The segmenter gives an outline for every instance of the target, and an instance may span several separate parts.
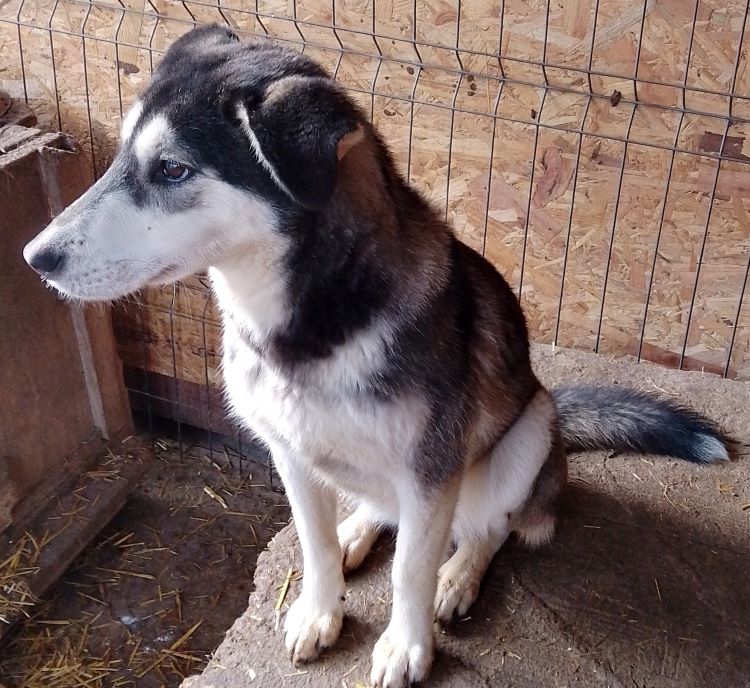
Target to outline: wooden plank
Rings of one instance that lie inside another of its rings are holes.
[[[0,243],[0,320],[4,324],[0,339],[0,358],[3,362],[3,380],[4,402],[0,407],[0,446],[8,464],[9,477],[17,494],[22,495],[31,490],[92,435],[93,426],[89,401],[82,380],[79,352],[67,305],[41,284],[38,277],[21,258],[24,245],[50,221],[50,213],[47,181],[40,170],[47,146],[63,136],[22,130],[18,127],[5,127],[0,133],[3,139],[17,143],[9,153],[0,156],[0,205],[3,209],[2,235]]]
[[[74,313],[67,303],[41,284],[39,279],[21,259],[22,249],[55,215],[87,189],[90,179],[81,158],[73,152],[67,136],[10,125],[0,127],[0,206],[4,211],[0,251],[0,319],[5,325],[0,338],[0,358],[4,361],[3,378],[5,401],[0,408],[0,463],[7,479],[0,482],[0,500],[10,509],[9,502],[33,491],[72,455],[97,451],[103,437],[119,438],[132,432],[132,422],[109,316],[104,310],[93,310],[90,314]],[[39,504],[48,493],[37,494]]]
[[[117,40],[124,45],[118,48],[119,66],[126,73],[139,71],[138,64],[138,51],[136,47],[139,43],[143,25],[144,16],[145,0],[125,0],[122,5],[123,9],[122,19],[117,36]]]

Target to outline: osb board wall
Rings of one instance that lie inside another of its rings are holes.
[[[485,253],[519,291],[534,337],[540,341],[616,353],[639,353],[650,360],[750,378],[750,306],[745,289],[750,252],[750,145],[747,141],[750,112],[747,0],[580,0],[549,2],[538,0],[296,0],[257,0],[250,12],[231,8],[251,5],[218,1],[116,0],[8,0],[0,9],[0,85],[18,95],[25,91],[40,120],[74,133],[92,151],[93,165],[100,169],[111,155],[121,114],[135,98],[163,49],[196,21],[226,21],[244,33],[278,37],[322,60],[370,114],[390,143],[403,172],[445,211],[463,240]],[[141,297],[144,309],[126,304],[116,318],[125,358],[131,365],[198,382],[215,382],[219,327],[203,286],[194,280],[173,290],[149,291]]]

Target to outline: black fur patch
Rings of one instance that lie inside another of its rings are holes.
[[[177,145],[191,154],[189,162],[199,175],[203,168],[209,168],[231,185],[254,192],[283,209],[301,209],[299,203],[287,196],[258,159],[236,116],[237,105],[244,102],[252,114],[263,102],[267,87],[288,76],[303,76],[311,79],[325,76],[324,70],[302,55],[265,43],[237,43],[235,34],[221,26],[208,25],[187,33],[175,42],[166,53],[141,100],[143,108],[135,129],[121,152],[127,154],[141,130],[156,113],[165,117],[178,137]],[[151,175],[130,165],[127,183],[137,203],[153,202],[153,198],[145,199]],[[320,93],[299,93],[292,114],[272,112],[279,126],[289,127],[291,115],[303,122],[302,114],[312,98],[320,97]],[[298,157],[278,162],[291,170],[301,162]],[[258,132],[263,136],[270,123],[268,117],[262,117]],[[169,191],[177,195],[191,186],[189,180]],[[293,139],[286,138],[287,152],[291,156],[294,150]],[[310,138],[299,144],[308,149],[316,132],[309,131]],[[308,156],[304,169],[310,176],[314,167]],[[330,88],[335,100],[337,91],[331,83]]]
[[[305,251],[305,242],[301,243],[290,257],[288,264],[290,275],[290,288],[292,315],[288,328],[273,338],[273,354],[285,364],[291,366],[330,356],[336,347],[342,345],[352,336],[369,325],[388,300],[390,289],[388,274],[379,271],[374,263],[362,259],[360,255],[361,247],[355,244],[327,255],[318,253],[317,249],[332,240],[322,240],[310,253]],[[330,257],[342,258],[341,264],[330,265]]]
[[[291,78],[268,88],[258,103],[254,93],[245,103],[251,127],[257,139],[263,154],[292,198],[306,209],[321,209],[330,199],[336,186],[338,162],[337,145],[342,138],[356,129],[360,117],[356,109],[329,79],[307,77],[303,79]],[[274,89],[283,92],[278,97],[274,97]]]

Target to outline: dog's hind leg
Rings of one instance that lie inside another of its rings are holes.
[[[435,614],[437,619],[443,622],[450,622],[454,615],[464,616],[477,597],[483,576],[493,557],[508,536],[507,527],[487,534],[483,537],[463,536],[455,552],[439,571],[438,586],[435,602]]]
[[[338,538],[341,549],[343,569],[345,573],[359,568],[377,539],[382,529],[382,520],[372,506],[366,503],[360,503],[354,512],[342,521],[338,528]]]
[[[486,459],[477,463],[468,469],[462,481],[459,499],[452,527],[452,534],[456,549],[451,558],[441,567],[435,603],[436,616],[440,621],[449,622],[455,614],[464,615],[478,595],[480,584],[492,558],[513,529],[523,532],[522,527],[529,527],[528,537],[532,539],[530,529],[550,525],[540,517],[522,522],[516,514],[523,514],[545,465],[560,452],[555,407],[546,390],[540,390],[518,419]]]

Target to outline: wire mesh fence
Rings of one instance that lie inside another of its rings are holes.
[[[750,379],[750,307],[746,290],[750,265],[750,68],[747,0],[307,0],[5,0],[0,3],[0,86],[33,108],[41,125],[72,132],[91,161],[92,176],[101,172],[115,149],[119,122],[171,41],[197,23],[223,21],[244,37],[281,42],[316,57],[352,93],[387,139],[405,176],[445,212],[460,237],[492,261],[518,291],[534,340],[619,355],[628,354],[674,367],[704,370],[740,379]],[[149,290],[116,308],[115,325],[135,408],[156,416],[217,432],[222,450],[244,455],[246,440],[227,423],[218,389],[219,320],[204,279],[196,276],[168,290]]]

